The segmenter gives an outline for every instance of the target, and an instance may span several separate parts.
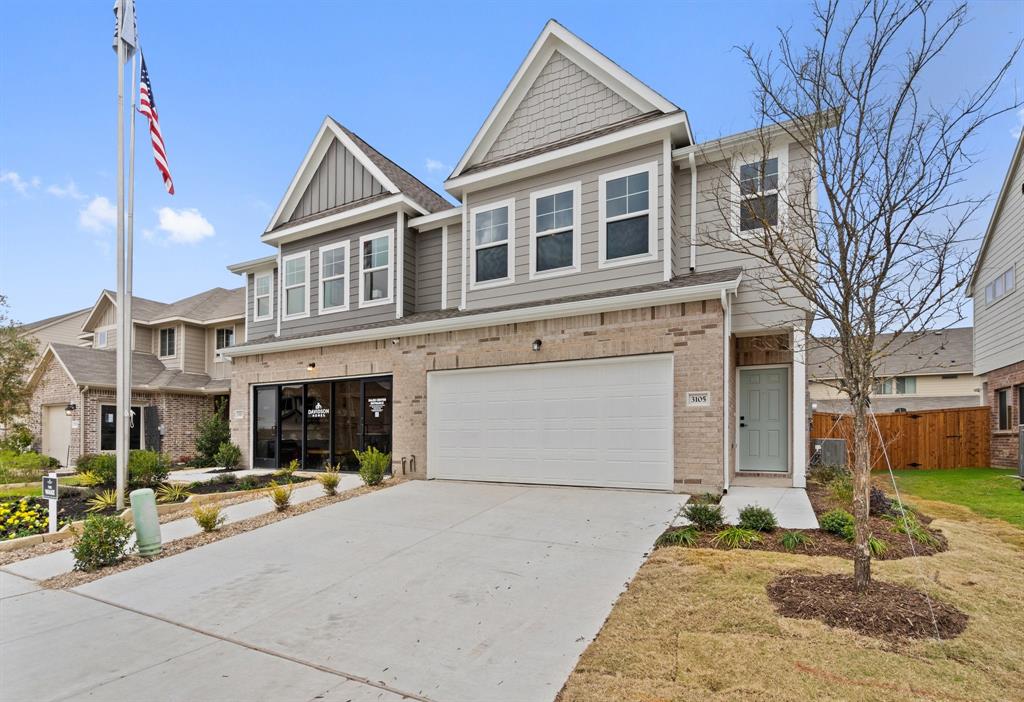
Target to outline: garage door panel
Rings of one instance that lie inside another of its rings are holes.
[[[672,489],[673,384],[672,359],[668,354],[581,362],[535,364],[488,369],[432,372],[428,377],[428,460],[430,477],[515,482]]]

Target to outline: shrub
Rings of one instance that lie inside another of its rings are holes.
[[[9,451],[16,453],[23,453],[28,452],[34,442],[34,436],[29,428],[23,424],[15,424],[7,430],[3,439],[0,439],[0,450]]]
[[[215,465],[227,468],[236,468],[239,464],[242,456],[240,448],[235,444],[228,442],[224,442],[220,446],[214,458]]]
[[[722,530],[714,537],[713,542],[715,546],[721,545],[727,548],[744,548],[756,542],[762,542],[760,534],[756,531],[738,526],[729,526]]]
[[[391,453],[381,453],[376,447],[372,446],[362,452],[355,450],[354,452],[360,464],[359,471],[360,476],[366,485],[371,486],[377,485],[381,483],[387,470],[391,465]]]
[[[318,480],[323,488],[325,495],[332,496],[337,494],[337,490],[340,480],[340,476],[336,468],[328,468],[325,472],[318,476]]]
[[[693,526],[686,527],[667,531],[660,536],[656,542],[656,546],[660,547],[671,546],[677,546],[692,547],[699,541],[699,534]]]
[[[169,473],[170,463],[168,456],[159,452],[151,450],[136,450],[130,452],[128,469],[130,486],[154,487],[165,481]]]
[[[845,510],[841,509],[834,509],[822,515],[819,519],[819,523],[822,530],[834,534],[846,537],[847,532],[852,534],[855,522],[853,516]]]
[[[768,508],[753,505],[749,505],[740,510],[739,515],[738,526],[758,532],[772,532],[779,526],[773,512]]]
[[[882,490],[875,486],[871,486],[869,497],[869,513],[873,516],[885,516],[893,513],[893,504],[892,500],[888,498]]]
[[[830,493],[834,500],[842,504],[847,505],[852,504],[853,498],[853,485],[852,476],[848,473],[843,473],[836,476],[828,485]]]
[[[872,535],[874,534],[869,534],[868,539],[868,545],[870,553],[874,557],[881,557],[887,552],[888,546],[885,541]]]
[[[688,503],[683,510],[683,516],[687,519],[700,531],[712,531],[720,528],[724,524],[724,519],[721,506],[717,504],[707,504],[698,502],[696,503]]]
[[[94,487],[103,483],[102,479],[95,471],[86,471],[76,474],[77,484],[84,487]]]
[[[794,551],[799,547],[813,544],[813,540],[805,532],[798,530],[793,531],[784,532],[781,538],[781,545],[788,551]]]
[[[940,544],[939,540],[925,527],[920,522],[914,513],[908,510],[903,515],[895,514],[885,518],[893,522],[892,532],[899,534],[904,534],[910,536],[914,541],[934,548]]]
[[[11,539],[41,533],[48,528],[48,509],[38,502],[27,497],[23,497],[17,500],[0,501],[0,540]]]
[[[181,483],[165,483],[157,488],[156,493],[157,502],[164,503],[168,503],[181,502],[188,498],[191,494],[189,485]]]
[[[88,507],[87,511],[92,512],[100,512],[115,508],[117,501],[117,492],[112,489],[98,492],[87,500]]]
[[[47,468],[55,467],[60,464],[54,459],[31,451],[19,453],[9,449],[0,450],[0,483],[34,482],[40,478]]]
[[[84,453],[76,460],[76,467],[79,472],[95,471],[94,465],[96,461],[108,454]]]
[[[286,511],[290,506],[290,502],[293,488],[289,485],[282,485],[272,482],[268,490],[268,494],[273,501],[276,511],[281,512]]]
[[[706,492],[702,494],[692,497],[689,502],[691,503],[708,504],[720,504],[721,496],[710,492]]]
[[[828,465],[819,465],[811,466],[809,473],[811,478],[817,482],[824,484],[830,483],[839,476],[844,475],[849,475],[849,471],[845,466],[830,464]]]
[[[126,548],[134,532],[133,528],[118,517],[110,516],[90,515],[85,521],[82,532],[72,547],[72,553],[75,559],[75,570],[88,572],[117,563],[124,558]]]
[[[114,453],[106,453],[104,454],[95,454],[91,455],[85,465],[84,469],[89,472],[93,473],[100,478],[101,484],[112,485],[116,484],[116,457]],[[81,461],[78,468],[82,469]]]
[[[197,525],[206,533],[212,532],[219,528],[226,520],[226,515],[221,514],[221,508],[214,503],[209,505],[197,505],[193,510],[192,515]]]
[[[230,429],[226,414],[226,407],[223,401],[217,403],[215,409],[211,414],[204,417],[197,423],[195,444],[197,456],[191,462],[205,468],[216,464],[216,455],[222,444],[230,442]]]
[[[237,476],[232,473],[225,473],[215,478],[216,483],[219,484],[229,486],[233,486],[237,484]]]
[[[259,483],[254,477],[248,476],[237,482],[237,488],[240,490],[251,490],[256,489],[260,487]]]
[[[294,473],[299,469],[299,460],[293,459],[286,465],[281,467],[274,475],[283,479],[288,483],[294,482]]]

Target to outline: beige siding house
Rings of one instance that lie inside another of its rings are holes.
[[[769,156],[753,155],[763,133],[750,132],[707,143],[694,143],[688,114],[553,20],[547,24],[445,183],[447,197],[436,193],[331,117],[325,119],[260,240],[274,248],[267,257],[229,267],[245,279],[246,343],[232,348],[231,432],[251,466],[276,467],[295,459],[308,469],[331,464],[354,465],[353,450],[373,446],[392,453],[394,470],[418,477],[718,492],[738,483],[804,486],[806,458],[805,320],[767,303],[750,283],[751,258],[724,254],[707,242],[728,232],[733,215],[711,207],[712,192],[723,185],[722,175],[753,162],[785,175],[811,163],[806,146],[777,138]],[[779,195],[766,189],[754,195],[765,202]]]
[[[133,302],[133,343],[131,447],[162,450],[176,459],[194,454],[194,429],[199,419],[214,410],[217,398],[226,399],[230,389],[230,361],[225,355],[226,348],[245,341],[244,290],[216,288],[170,304],[136,297]],[[116,422],[116,295],[104,290],[93,307],[77,314],[74,337],[48,341],[29,379],[32,389],[31,412],[27,423],[40,442],[39,450],[71,466],[81,454],[113,451]]]
[[[993,465],[1011,467],[1024,465],[1020,449],[1021,427],[1024,423],[1024,155],[1024,134],[1018,141],[977,258],[968,289],[969,296],[973,299],[975,328],[974,345],[975,374],[985,376],[984,403],[991,407],[992,457]]]

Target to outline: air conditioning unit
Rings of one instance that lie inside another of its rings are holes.
[[[811,459],[811,465],[847,466],[847,443],[845,439],[813,439],[812,442],[813,453]]]

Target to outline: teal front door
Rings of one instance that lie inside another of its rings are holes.
[[[758,369],[739,369],[739,390],[740,394],[738,424],[739,434],[738,468],[742,471],[775,472],[786,472],[788,468],[788,449],[789,441],[788,420],[789,378],[788,367]]]

